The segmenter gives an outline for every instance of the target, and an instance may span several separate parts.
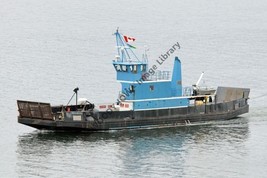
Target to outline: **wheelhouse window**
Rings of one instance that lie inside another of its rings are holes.
[[[146,71],[146,65],[141,65],[141,71],[144,72]]]
[[[133,73],[137,73],[137,65],[134,65],[133,68]]]
[[[137,73],[138,70],[137,65],[130,65],[129,68],[132,73]]]
[[[121,72],[119,71],[126,72],[127,72],[127,66],[125,65],[115,64],[114,66],[117,72],[118,71]]]
[[[114,66],[116,70],[117,71],[121,71],[121,66],[117,64],[115,65]]]
[[[127,66],[125,65],[121,65],[121,68],[123,72],[127,72]]]

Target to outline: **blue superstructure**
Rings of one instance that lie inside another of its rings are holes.
[[[131,48],[126,42],[121,34],[118,31],[115,33],[117,42],[118,54],[113,62],[113,65],[117,73],[117,79],[121,84],[122,86],[119,98],[122,101],[129,102],[133,102],[133,110],[160,109],[166,108],[185,107],[189,106],[189,99],[182,96],[182,84],[181,65],[181,61],[175,56],[172,78],[170,78],[170,72],[166,71],[156,71],[157,67],[155,65],[150,68],[148,66],[147,58],[145,57],[141,60],[135,55]]]

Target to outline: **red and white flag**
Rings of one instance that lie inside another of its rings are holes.
[[[124,36],[124,39],[126,43],[130,42],[134,42],[135,40],[135,38],[127,36]]]

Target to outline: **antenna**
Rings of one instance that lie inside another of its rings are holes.
[[[144,52],[143,57],[143,61],[147,62],[148,61],[147,52],[148,50],[149,52],[149,49],[147,45],[144,45]]]
[[[195,82],[197,83],[192,85],[193,89],[193,96],[199,95],[198,94],[199,86],[198,86],[202,78],[203,78],[204,72],[202,72],[197,82]]]
[[[202,72],[197,82],[196,81],[196,86],[197,88],[199,84],[202,78],[203,78],[204,72]]]

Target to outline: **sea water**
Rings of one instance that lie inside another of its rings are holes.
[[[44,1],[26,0],[0,0],[0,7],[0,135],[0,177],[267,177],[267,122],[266,95],[267,81],[266,77],[267,41],[267,2],[259,0],[214,1],[208,0],[173,1],[169,0],[140,1],[118,0],[114,1],[48,0]],[[48,102],[53,105],[66,104],[72,95],[74,87],[79,87],[79,97],[86,98],[92,103],[115,102],[121,85],[115,81],[116,74],[111,62],[116,55],[115,32],[118,27],[121,33],[137,38],[133,44],[137,55],[141,56],[145,49],[149,49],[147,53],[150,67],[177,42],[180,46],[159,68],[163,70],[172,70],[174,57],[178,56],[182,63],[183,85],[188,86],[195,84],[201,73],[205,71],[201,86],[229,86],[250,88],[250,112],[234,120],[210,123],[205,125],[181,127],[165,129],[137,130],[97,133],[56,133],[39,131],[17,123],[16,99]]]

